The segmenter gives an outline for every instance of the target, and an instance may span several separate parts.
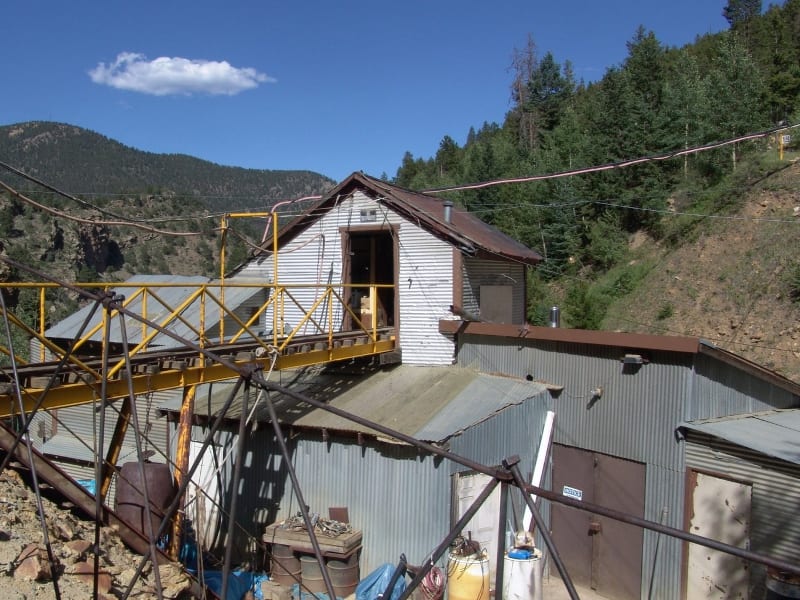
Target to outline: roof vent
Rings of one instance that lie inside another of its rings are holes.
[[[450,200],[446,200],[443,202],[444,212],[444,220],[447,224],[451,223],[452,215],[453,202]]]
[[[560,327],[560,310],[558,306],[553,306],[550,310],[549,323],[550,327],[556,328]]]

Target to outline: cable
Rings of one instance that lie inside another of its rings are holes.
[[[167,231],[154,228],[131,221],[103,221],[95,219],[89,219],[77,217],[61,211],[47,207],[21,194],[4,182],[0,181],[0,186],[18,199],[50,214],[68,220],[84,224],[97,225],[106,225],[127,226],[143,230],[162,235],[186,237],[204,235],[200,232],[179,232]]]
[[[443,597],[445,586],[445,578],[440,568],[434,565],[425,576],[420,584],[421,591],[427,600],[438,600]]]
[[[498,185],[533,182],[617,169],[639,164],[658,161],[663,161],[682,156],[711,150],[745,141],[762,138],[781,131],[786,131],[800,127],[800,123],[788,126],[780,126],[763,131],[721,141],[665,153],[635,158],[596,166],[532,176],[485,181],[468,184],[422,190],[426,193],[437,193],[481,189]]]

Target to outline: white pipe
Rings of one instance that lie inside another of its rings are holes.
[[[541,488],[541,485],[550,448],[554,426],[554,421],[555,413],[548,410],[543,429],[533,474],[531,481],[531,485]],[[524,531],[529,531],[532,515],[530,509],[526,503],[523,519],[523,525]],[[531,494],[532,501],[535,503],[537,499],[537,495]]]

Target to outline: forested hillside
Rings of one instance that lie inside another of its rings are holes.
[[[186,155],[172,154],[157,154],[134,149],[92,131],[66,124],[47,122],[30,122],[0,127],[0,156],[2,160],[51,185],[75,195],[86,194],[116,196],[127,194],[178,195],[212,211],[231,211],[252,208],[263,210],[276,201],[316,193],[333,185],[333,181],[317,173],[302,171],[259,170],[219,165]],[[12,182],[20,181],[11,177]]]
[[[761,1],[730,0],[724,8],[731,30],[701,38],[683,48],[665,47],[652,32],[641,27],[627,44],[628,54],[622,64],[609,68],[600,80],[590,83],[576,81],[568,59],[561,63],[549,52],[540,52],[533,40],[514,52],[514,76],[511,89],[512,107],[501,124],[487,123],[477,130],[470,130],[463,147],[445,135],[435,156],[424,160],[406,153],[395,182],[414,189],[437,189],[464,184],[587,170],[582,174],[450,192],[452,198],[547,257],[536,275],[546,284],[532,287],[535,300],[529,311],[530,320],[541,323],[551,302],[564,304],[566,321],[574,327],[600,328],[615,296],[599,285],[608,272],[631,260],[629,243],[634,234],[647,236],[662,244],[676,246],[704,222],[701,218],[678,218],[683,213],[710,215],[736,211],[750,186],[781,166],[778,159],[777,134],[666,158],[672,154],[796,123],[800,85],[800,0],[788,0],[761,13]],[[617,168],[591,169],[645,157],[660,158]],[[630,291],[640,273],[628,273],[621,292]]]
[[[219,241],[216,233],[222,213],[269,210],[276,202],[322,193],[336,183],[326,177],[309,171],[257,170],[223,166],[188,156],[156,154],[133,149],[92,131],[66,124],[47,122],[30,122],[0,127],[0,186],[0,251],[29,265],[69,281],[93,281],[99,278],[116,279],[135,273],[218,274]],[[241,220],[230,228],[228,264],[245,259],[248,241],[259,241],[264,223]],[[129,223],[133,226],[108,227],[107,222]],[[84,224],[58,215],[67,215],[90,221]],[[169,231],[184,235],[161,235],[158,231]],[[15,278],[20,273],[4,274]]]

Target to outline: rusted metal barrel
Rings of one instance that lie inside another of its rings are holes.
[[[326,586],[317,558],[313,556],[304,555],[300,557],[302,577],[302,584],[306,591],[315,593],[320,592],[326,592]]]
[[[301,581],[301,565],[300,560],[289,545],[273,544],[271,550],[270,573],[270,579],[276,582],[287,586],[291,586]]]
[[[351,561],[329,560],[327,564],[328,572],[337,597],[345,598],[354,592],[359,581],[359,566],[357,561]]]
[[[138,462],[129,462],[122,465],[119,471],[116,485],[115,510],[119,516],[144,535],[148,536],[144,496],[144,486],[146,482],[153,528],[157,531],[163,517],[164,511],[174,499],[176,491],[171,473],[168,464],[143,462],[144,482],[141,476]]]

